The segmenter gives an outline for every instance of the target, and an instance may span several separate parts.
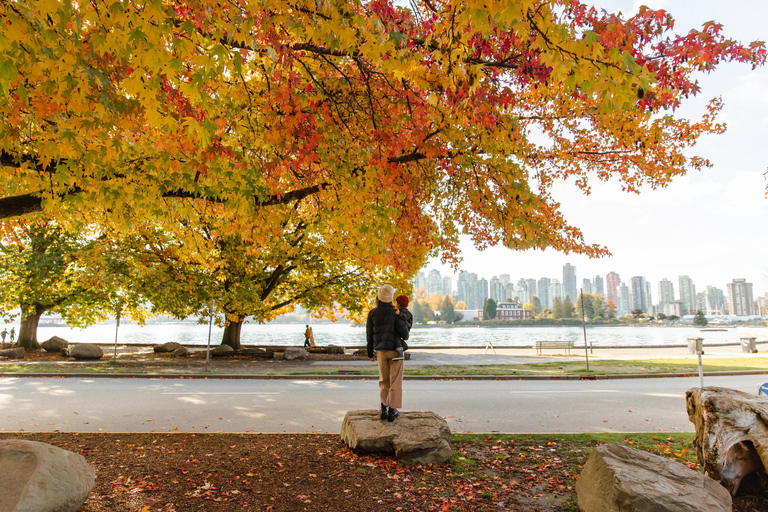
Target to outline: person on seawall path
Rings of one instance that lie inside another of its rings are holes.
[[[310,345],[310,337],[312,333],[311,329],[307,324],[306,327],[304,335],[305,337],[304,347],[309,347]]]
[[[13,344],[15,340],[15,336],[16,332],[15,331],[15,327],[12,327],[11,331],[10,332],[10,343]]]
[[[312,327],[309,327],[309,343],[310,347],[315,347],[316,345],[315,346],[314,332]]]
[[[396,313],[404,318],[408,326],[409,333],[413,324],[413,316],[407,308],[409,304],[409,298],[404,295],[400,295],[395,298],[397,305]],[[408,349],[408,346],[406,342],[398,337],[396,346],[397,356],[393,360],[395,361],[404,360],[404,351]]]
[[[368,314],[366,324],[367,354],[371,361],[378,361],[380,398],[381,411],[380,418],[393,422],[399,415],[398,408],[402,408],[402,398],[403,360],[393,360],[397,356],[396,345],[398,339],[407,340],[409,336],[408,326],[404,318],[397,314],[393,304],[394,288],[387,284],[381,287],[377,294],[374,307]]]
[[[0,335],[2,338],[2,342],[4,345],[6,338],[7,334],[8,336],[8,332],[7,328],[4,328]]]

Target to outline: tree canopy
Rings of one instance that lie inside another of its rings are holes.
[[[202,203],[220,206],[231,220],[226,229],[237,232],[252,226],[254,218],[277,234],[288,210],[298,210],[353,238],[374,226],[385,234],[405,229],[409,244],[394,244],[395,237],[384,236],[406,271],[429,251],[440,250],[445,260],[456,261],[458,234],[470,234],[477,245],[500,244],[516,249],[552,247],[598,255],[606,249],[585,243],[578,229],[566,223],[549,191],[554,180],[572,179],[587,193],[590,179],[618,179],[629,192],[643,185],[662,186],[688,169],[707,165],[706,160],[683,154],[702,135],[723,130],[714,118],[721,104],[715,99],[701,120],[680,119],[672,113],[685,97],[698,93],[694,72],[708,71],[724,60],[763,65],[767,53],[762,43],[741,44],[724,37],[715,22],[679,37],[672,33],[674,20],[668,13],[645,8],[629,19],[598,11],[576,0],[517,0],[490,4],[476,0],[416,1],[416,10],[395,7],[387,0],[313,2],[270,0],[190,0],[101,3],[44,1],[3,2],[0,13],[4,28],[0,48],[0,160],[2,164],[0,218],[41,210],[63,221],[69,211],[108,207],[108,217],[129,227],[136,215],[165,220],[168,201],[189,208]]]

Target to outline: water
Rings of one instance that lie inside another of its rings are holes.
[[[484,346],[490,341],[496,346],[532,346],[538,340],[573,340],[578,345],[584,341],[582,327],[525,327],[503,328],[467,327],[413,327],[409,346]],[[688,337],[703,337],[703,344],[739,343],[739,335],[734,327],[723,331],[713,331],[701,332],[698,327],[611,327],[587,327],[587,340],[595,346],[623,346],[686,345]],[[119,325],[118,344],[156,344],[168,342],[177,342],[188,345],[206,345],[208,337],[208,326],[187,322],[152,323],[144,327],[129,323]],[[267,324],[247,323],[242,326],[241,343],[248,345],[301,345],[304,341],[304,324]],[[70,342],[112,344],[115,339],[115,323],[105,323],[82,329],[71,329],[65,326],[39,326],[37,339],[42,342],[53,336],[59,336]],[[333,344],[344,346],[365,345],[365,328],[353,327],[346,323],[312,323],[317,345]],[[211,345],[219,345],[224,330],[214,326],[211,338]]]

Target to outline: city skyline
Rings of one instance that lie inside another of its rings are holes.
[[[699,286],[713,285],[723,289],[733,278],[743,278],[754,284],[754,296],[768,292],[768,264],[759,250],[762,228],[768,220],[765,171],[768,166],[768,146],[763,140],[768,130],[768,69],[724,63],[714,73],[698,75],[702,93],[685,101],[678,113],[691,118],[700,117],[711,98],[721,96],[725,104],[718,119],[728,125],[723,135],[704,137],[688,154],[709,158],[713,167],[678,178],[666,189],[656,190],[644,189],[638,195],[621,192],[619,185],[592,180],[592,195],[587,198],[568,182],[557,184],[552,195],[560,202],[565,219],[582,231],[587,242],[606,246],[612,253],[611,257],[596,260],[552,250],[518,252],[493,246],[482,252],[476,250],[468,239],[461,239],[462,270],[483,273],[488,268],[520,269],[520,273],[531,276],[558,275],[562,265],[568,261],[579,270],[580,277],[606,274],[612,270],[624,277],[643,276],[654,284],[665,278],[675,283],[678,276],[687,275]],[[601,0],[594,3],[610,12],[622,11],[626,18],[637,12],[641,3],[655,9],[668,9],[676,19],[676,33],[685,33],[711,20],[723,23],[723,34],[743,42],[768,39],[763,20],[768,19],[768,3],[763,0],[737,0],[727,4],[714,0]],[[451,270],[436,258],[428,263],[429,268],[438,268],[444,273]]]

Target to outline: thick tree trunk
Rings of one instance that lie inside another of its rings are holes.
[[[23,347],[27,350],[38,350],[41,348],[37,340],[37,329],[41,315],[46,311],[45,307],[38,305],[21,305],[22,319],[18,338],[14,346],[17,347]]]
[[[230,345],[234,350],[238,350],[241,348],[240,339],[241,330],[244,318],[240,318],[235,321],[231,320],[227,320],[221,345]]]

